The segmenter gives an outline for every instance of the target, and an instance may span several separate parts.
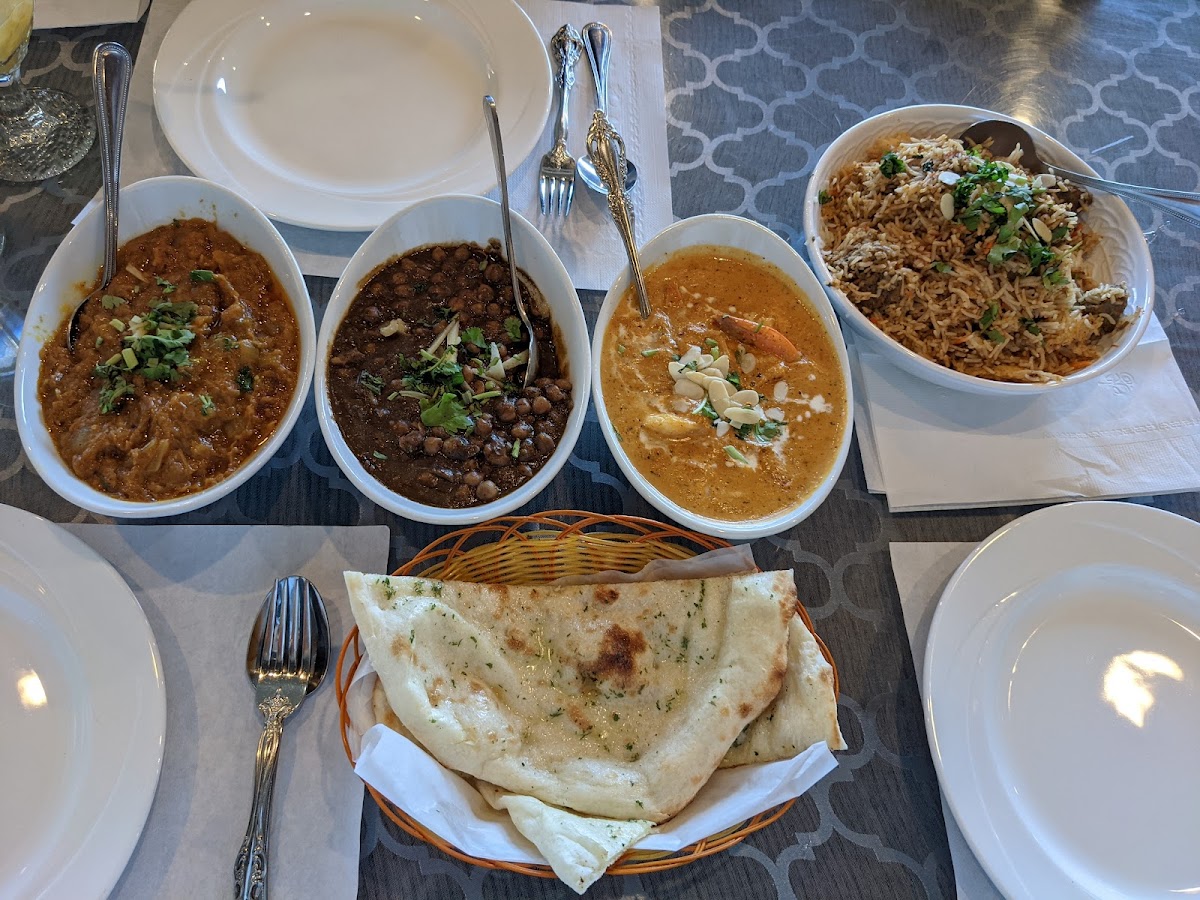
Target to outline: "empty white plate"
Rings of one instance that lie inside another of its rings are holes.
[[[1101,898],[1176,897],[1200,892],[1200,769],[1195,760],[1200,741],[1200,523],[1136,504],[1094,502],[1050,507],[1020,518],[981,543],[950,580],[931,623],[923,675],[926,719],[934,759],[946,798],[971,847],[998,887],[1010,897]]]
[[[0,896],[72,899],[106,897],[121,874],[141,834],[157,786],[165,731],[165,694],[160,661],[151,629],[133,593],[110,565],[67,532],[27,512],[0,505],[0,797]]]
[[[276,220],[326,230],[371,230],[402,206],[445,192],[485,193],[497,183],[482,108],[484,94],[496,97],[511,173],[534,148],[549,113],[551,85],[548,56],[533,25],[513,0],[265,0],[248,8],[235,0],[189,4],[163,39],[154,70],[155,107],[165,134],[178,155],[195,173],[235,189]]]

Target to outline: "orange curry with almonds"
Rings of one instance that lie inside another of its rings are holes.
[[[723,521],[749,521],[769,517],[799,504],[827,476],[836,459],[849,422],[845,385],[836,348],[800,287],[782,271],[758,257],[732,248],[705,246],[679,251],[645,273],[653,313],[643,322],[631,293],[622,298],[607,328],[602,348],[601,379],[605,407],[621,446],[635,468],[669,499],[695,514]]]

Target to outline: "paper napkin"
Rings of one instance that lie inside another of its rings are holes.
[[[895,368],[860,338],[853,339],[856,395],[856,422],[869,490],[886,494],[891,511],[1016,505],[1085,498],[1118,498],[1200,490],[1200,413],[1158,321],[1153,319],[1143,339],[1118,367],[1089,382],[1034,398],[980,396],[939,387]]]
[[[939,598],[950,577],[975,546],[971,543],[891,543],[890,550],[893,570],[899,594],[919,686],[924,662],[924,656],[930,623]],[[992,883],[968,845],[948,806],[943,799],[942,807],[959,900],[1002,900],[1003,896]]]
[[[362,788],[344,755],[337,725],[339,715],[333,681],[337,653],[352,619],[341,573],[348,568],[381,570],[387,566],[389,535],[387,527],[159,526],[65,525],[113,565],[136,595],[155,634],[163,669],[167,700],[166,735],[158,788],[139,843],[111,896],[112,900],[231,896],[235,863],[251,808],[255,754],[262,723],[244,667],[246,645],[254,619],[276,577],[303,574],[322,592],[330,619],[331,655],[325,682],[284,725],[273,805],[269,886],[273,897],[348,900],[357,896]]]
[[[150,4],[150,0],[39,0],[34,6],[34,29],[54,29],[134,22],[139,20]]]
[[[547,45],[554,32],[567,22],[580,29],[590,21],[602,21],[614,31],[608,98],[610,115],[639,171],[639,181],[631,193],[636,237],[641,244],[673,221],[664,101],[660,13],[657,7],[600,6],[556,0],[520,0]],[[539,159],[552,145],[553,115],[535,149],[508,181],[513,207],[537,226],[560,255],[576,288],[606,290],[626,263],[623,248],[604,201],[577,181],[573,209],[566,219],[539,216],[536,197]],[[122,182],[126,184],[154,176],[191,173],[170,147],[153,110],[153,68],[162,40],[188,0],[155,0],[149,15],[131,81],[123,149]],[[305,275],[337,277],[368,234],[327,232],[276,223]],[[571,96],[568,150],[577,158],[583,155],[587,130],[594,107],[594,87],[586,56],[575,69],[576,83]]]

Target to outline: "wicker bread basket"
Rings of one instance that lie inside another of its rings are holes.
[[[564,576],[584,575],[606,570],[635,572],[654,559],[685,559],[729,544],[724,540],[689,532],[673,525],[635,517],[602,515],[575,511],[558,511],[520,517],[504,517],[447,534],[427,547],[393,574],[475,582],[518,584],[544,583]],[[608,875],[630,875],[671,869],[724,850],[779,819],[793,806],[791,800],[676,852],[629,851],[608,869]],[[556,877],[549,866],[485,859],[468,855],[431,832],[394,805],[368,784],[367,789],[388,819],[410,834],[455,858],[484,867],[549,878]],[[355,762],[347,736],[350,725],[345,695],[364,654],[356,627],[345,639],[337,662],[336,687],[343,744],[348,760]],[[838,689],[838,673],[828,649],[815,632],[803,606],[798,611],[833,669],[835,697]]]

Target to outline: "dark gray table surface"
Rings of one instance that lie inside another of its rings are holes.
[[[903,2],[667,0],[661,4],[669,146],[676,217],[715,211],[741,214],[762,222],[802,248],[800,206],[807,179],[821,151],[844,129],[873,113],[920,102],[966,103],[1022,116],[1068,144],[1103,174],[1113,179],[1200,190],[1200,4],[1193,0],[907,0]],[[794,568],[802,597],[838,662],[841,675],[840,715],[847,742],[840,767],[778,822],[727,852],[663,874],[601,879],[588,896],[637,898],[950,897],[956,892],[937,788],[921,716],[917,685],[887,551],[891,541],[977,541],[1028,508],[890,514],[882,498],[868,493],[856,444],[834,491],[814,516],[785,534],[754,543],[760,566]],[[387,524],[393,529],[392,564],[400,563],[446,529],[404,522],[365,500],[339,472],[321,440],[311,403],[279,455],[234,495],[177,521],[190,523]],[[557,882],[491,871],[458,862],[386,825],[369,799],[364,812],[360,896],[368,898],[497,898],[574,896]],[[0,264],[0,300],[20,316],[73,215],[100,186],[98,149],[65,176],[27,187],[0,183],[0,225],[8,239]],[[1156,276],[1156,308],[1191,390],[1200,392],[1200,233],[1137,204],[1132,207],[1149,235]],[[625,482],[605,446],[592,414],[569,464],[542,497],[521,511],[568,508],[658,517]],[[141,24],[35,34],[26,67],[30,80],[66,90],[90,105],[89,62],[98,40],[117,39],[136,51]],[[16,435],[10,377],[0,384],[0,500],[61,522],[97,520],[53,495],[29,466]],[[1194,493],[1139,500],[1200,521],[1200,495]],[[310,278],[309,289],[319,315],[334,288],[332,279]],[[601,295],[583,291],[583,307],[594,321]]]

